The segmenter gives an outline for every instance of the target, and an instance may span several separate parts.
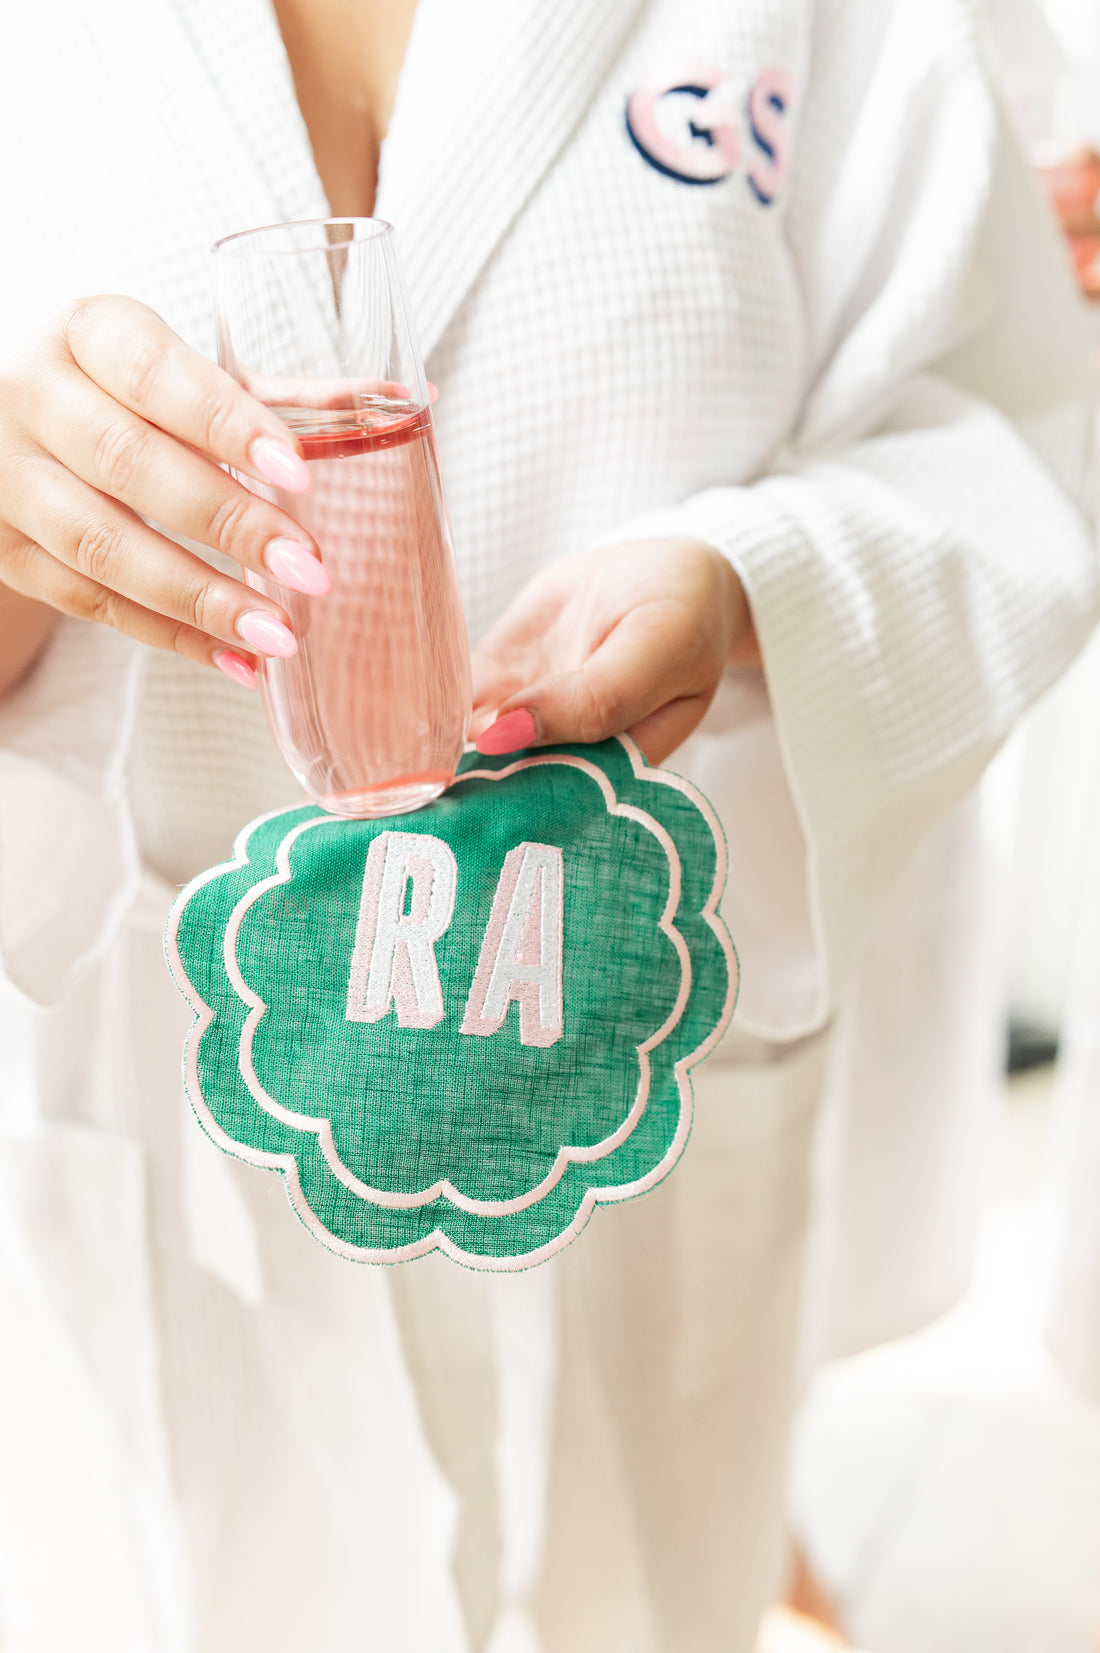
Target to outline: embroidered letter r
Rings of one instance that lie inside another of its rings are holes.
[[[354,1022],[382,1021],[393,1003],[401,1027],[432,1028],[444,1018],[445,1010],[434,947],[452,921],[457,885],[457,865],[451,848],[438,837],[387,830],[372,842],[367,858],[347,996],[346,1020]],[[409,912],[404,911],[411,886]]]

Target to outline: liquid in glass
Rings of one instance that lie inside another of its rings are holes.
[[[288,611],[299,645],[295,657],[262,661],[261,682],[268,718],[284,756],[306,791],[327,810],[349,816],[377,816],[414,810],[440,794],[452,779],[465,743],[471,696],[468,648],[430,411],[396,395],[367,395],[354,409],[275,408],[297,437],[314,482],[305,495],[262,489],[315,538],[333,587],[319,599],[301,595],[249,572],[247,582],[274,597]]]

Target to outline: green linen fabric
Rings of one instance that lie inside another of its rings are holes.
[[[240,833],[233,859],[192,881],[174,906],[165,941],[170,967],[197,1015],[184,1056],[187,1091],[203,1127],[225,1150],[283,1173],[294,1210],[320,1241],[349,1258],[394,1263],[439,1248],[474,1268],[518,1268],[542,1261],[579,1233],[595,1204],[644,1194],[670,1171],[691,1132],[691,1069],[711,1050],[732,1015],[737,983],[736,955],[718,912],[727,866],[724,838],[710,805],[680,777],[648,766],[624,737],[592,747],[557,747],[500,759],[468,753],[449,792],[414,815],[349,822],[307,805],[264,817]]]

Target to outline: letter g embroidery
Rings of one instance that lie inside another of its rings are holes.
[[[676,181],[693,185],[715,184],[733,174],[739,162],[740,142],[736,116],[730,104],[716,94],[727,77],[720,68],[704,68],[690,72],[672,86],[639,88],[629,99],[626,110],[626,130],[639,153],[653,168]]]
[[[790,116],[797,98],[793,78],[783,69],[771,66],[760,74],[745,97],[735,95],[734,85],[725,69],[703,67],[681,74],[672,85],[641,87],[628,98],[625,113],[626,130],[633,145],[649,166],[669,179],[688,185],[715,185],[734,175],[740,167],[743,147],[749,148],[744,182],[760,206],[772,207],[788,178],[791,152]]]

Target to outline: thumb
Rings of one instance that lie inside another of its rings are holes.
[[[503,753],[542,743],[595,743],[633,728],[674,703],[704,697],[698,717],[709,701],[714,685],[698,682],[698,662],[688,662],[680,652],[662,648],[654,626],[633,615],[617,627],[579,669],[552,674],[514,692],[496,708],[496,719],[477,737],[477,750],[487,754]],[[668,727],[674,728],[679,720],[673,717]]]
[[[505,753],[534,745],[566,742],[595,743],[625,727],[617,716],[614,703],[601,702],[589,679],[592,673],[586,668],[548,677],[512,695],[496,709],[495,718],[476,740],[477,750],[487,754]]]

